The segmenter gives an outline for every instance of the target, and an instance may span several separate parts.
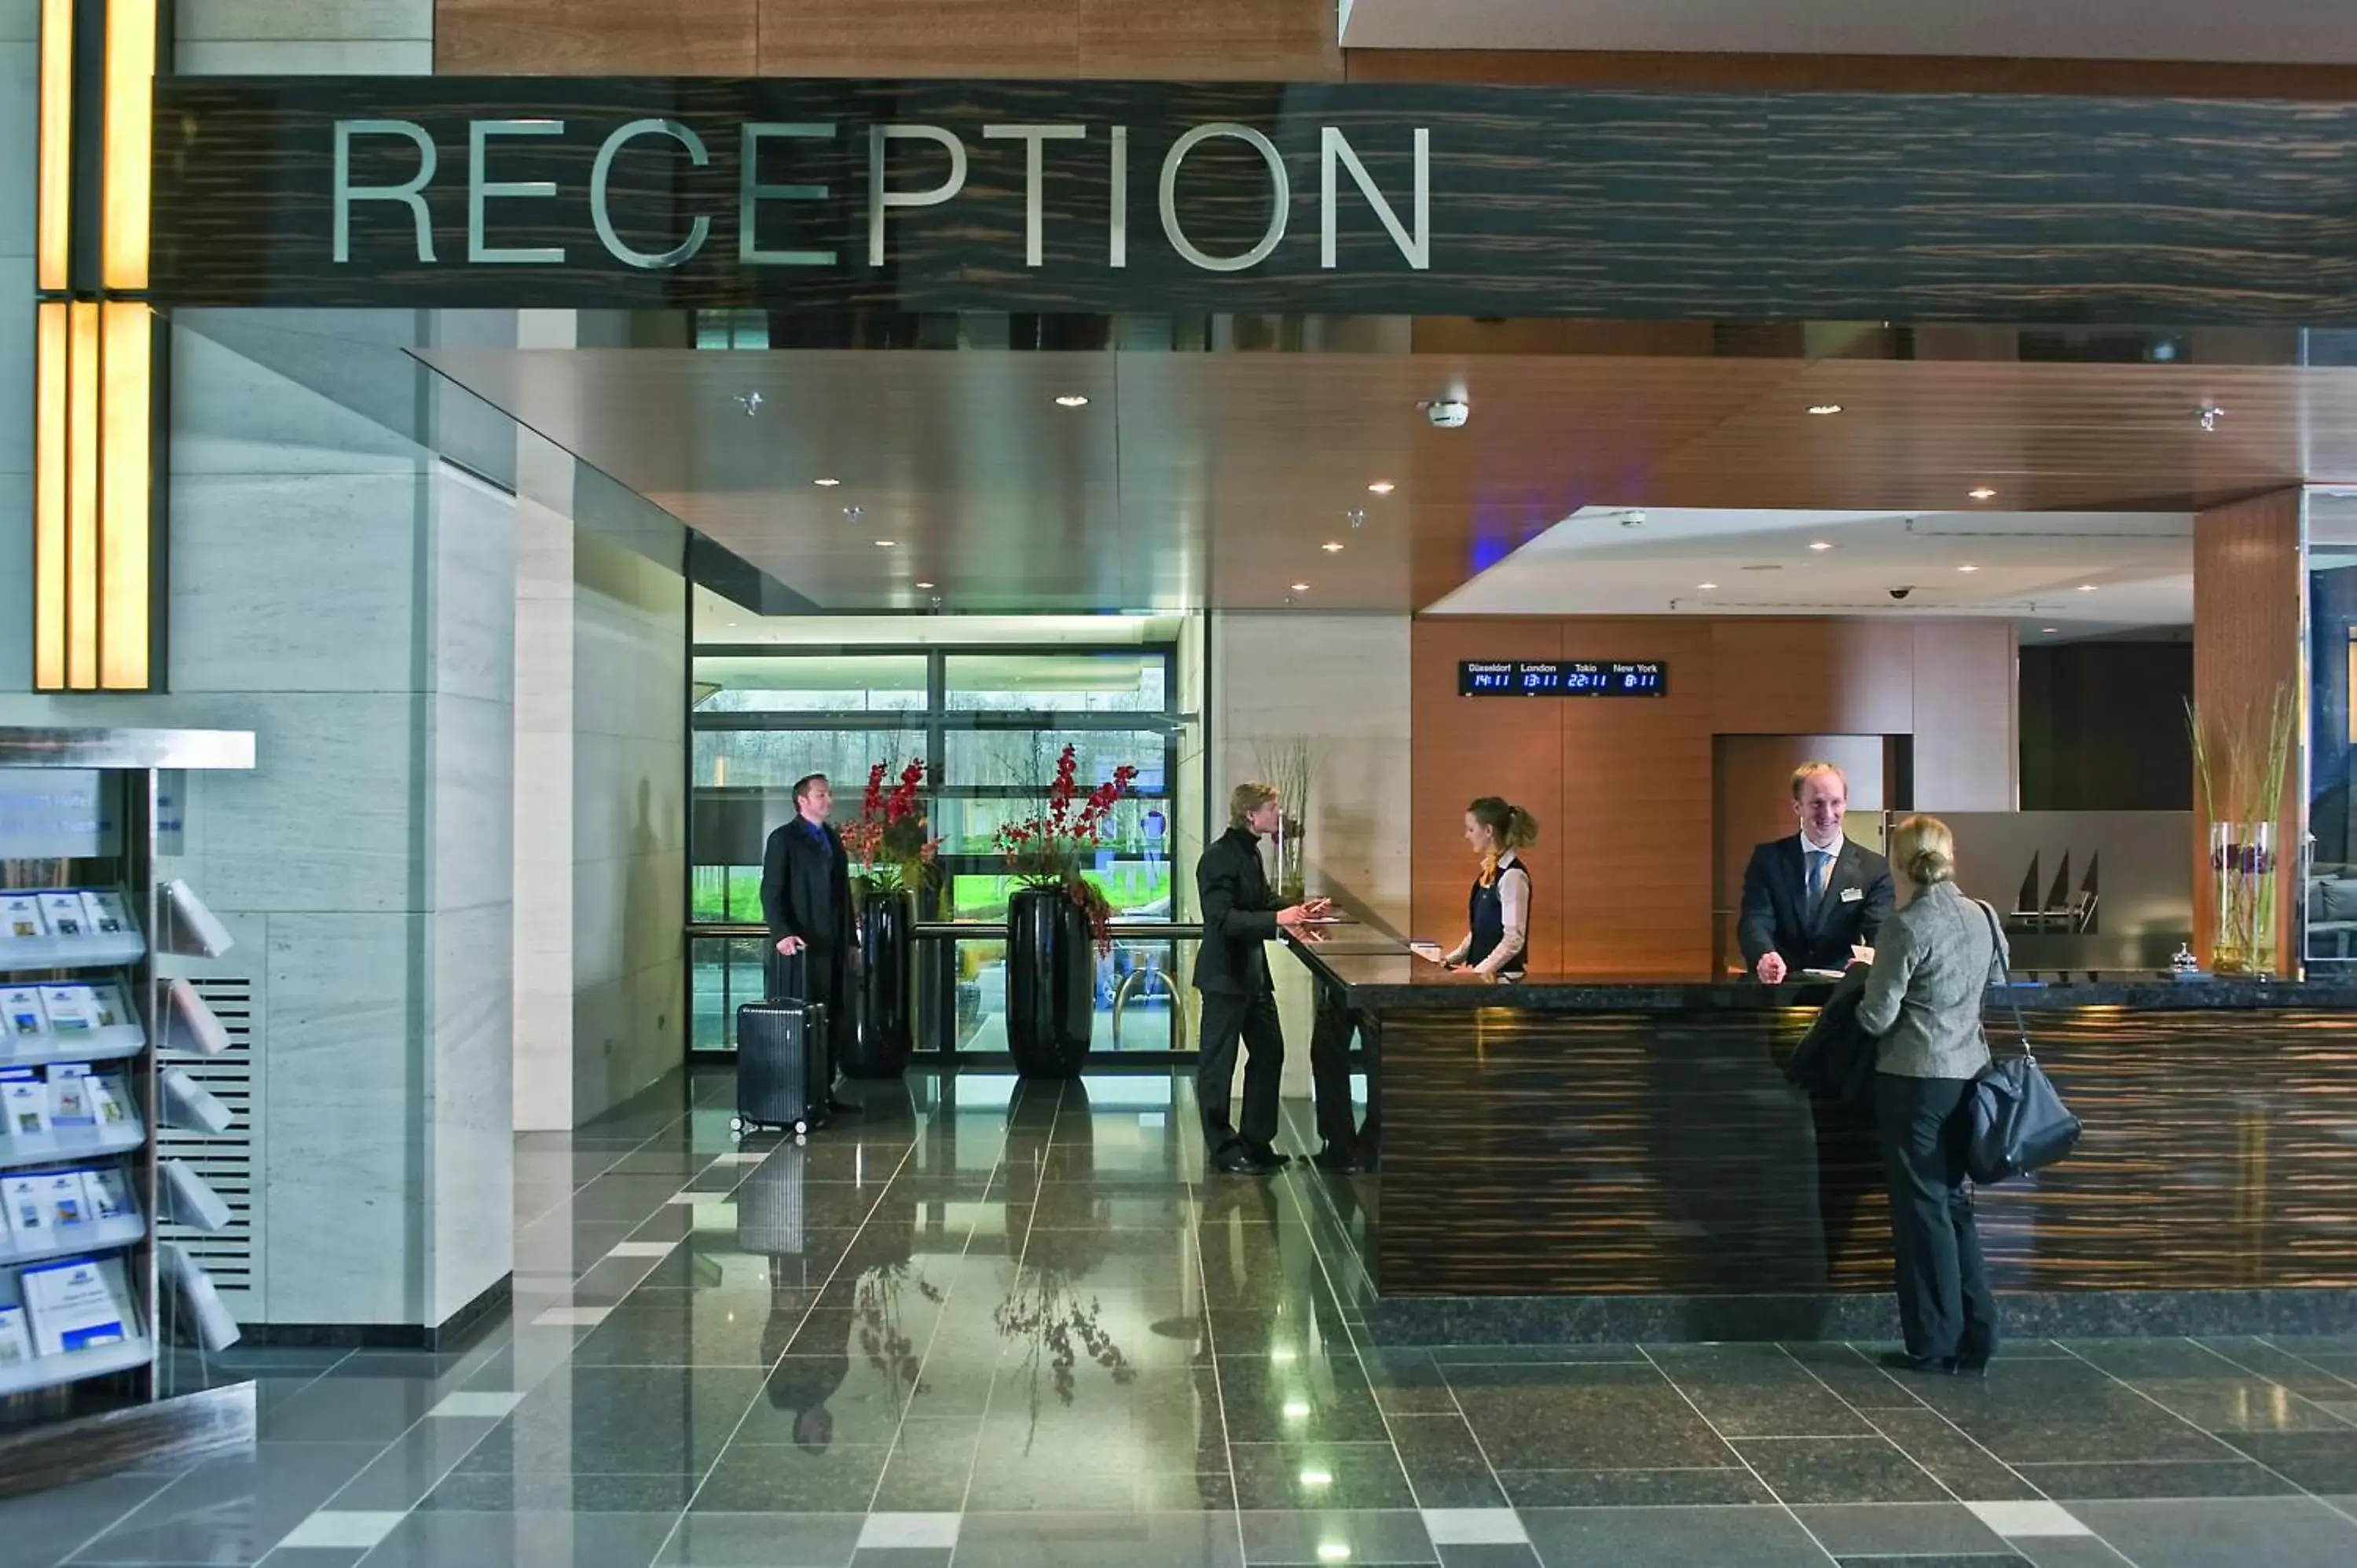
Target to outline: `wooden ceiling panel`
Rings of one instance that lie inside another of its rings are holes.
[[[440,349],[424,355],[446,374],[823,605],[840,609],[910,607],[938,591],[952,607],[975,609],[1253,608],[1300,600],[1328,608],[1425,607],[1583,505],[1952,510],[1985,484],[2002,510],[2191,509],[2293,483],[2357,481],[2357,371],[2172,365],[1550,355]],[[1474,412],[1464,430],[1431,429],[1419,403],[1463,396]]]

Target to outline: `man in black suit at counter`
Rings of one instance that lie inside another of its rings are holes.
[[[1843,971],[1857,958],[1868,958],[1878,929],[1895,904],[1894,892],[1886,857],[1846,839],[1841,829],[1846,808],[1846,779],[1839,768],[1827,762],[1811,762],[1795,770],[1792,784],[1798,833],[1756,846],[1745,873],[1738,933],[1746,965],[1760,982],[1774,985],[1801,969]]]
[[[825,1053],[822,1069],[813,1079],[831,1086],[826,1105],[812,1107],[814,1122],[829,1112],[843,1112],[858,1109],[832,1096],[836,1063],[843,1058],[838,1047],[853,1026],[849,973],[856,953],[846,852],[828,820],[832,805],[831,786],[825,775],[814,774],[798,779],[792,788],[796,816],[772,832],[766,843],[759,897],[772,950],[769,965],[769,995],[822,1004],[826,1010],[824,1037],[810,1039],[806,1048]],[[784,961],[800,956],[800,965]]]
[[[1231,828],[1206,849],[1196,870],[1203,931],[1192,982],[1201,994],[1201,1047],[1195,1084],[1211,1167],[1227,1174],[1268,1174],[1290,1162],[1272,1146],[1277,1128],[1284,1042],[1264,944],[1285,929],[1298,930],[1325,913],[1329,902],[1322,898],[1278,908],[1267,885],[1258,841],[1276,830],[1282,814],[1277,791],[1266,783],[1239,785],[1231,798]],[[1229,1120],[1231,1091],[1239,1046],[1247,1048],[1241,1133]]]

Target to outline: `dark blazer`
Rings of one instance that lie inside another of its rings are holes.
[[[838,835],[830,825],[816,832],[799,815],[773,831],[766,843],[760,896],[764,919],[772,941],[788,935],[798,936],[820,953],[846,954],[852,943],[853,918],[846,855]]]
[[[1873,1105],[1879,1042],[1862,1027],[1859,1017],[1867,972],[1864,965],[1853,965],[1835,987],[1785,1066],[1785,1077],[1797,1088],[1867,1109]]]
[[[1738,933],[1747,972],[1755,971],[1761,957],[1771,950],[1781,953],[1791,972],[1807,968],[1846,972],[1854,942],[1870,945],[1896,900],[1888,864],[1884,856],[1846,840],[1818,901],[1807,908],[1805,865],[1798,832],[1756,847],[1745,873]]]
[[[1264,943],[1277,937],[1276,905],[1268,887],[1255,834],[1247,828],[1234,825],[1206,849],[1197,866],[1199,904],[1205,930],[1193,975],[1193,985],[1203,992],[1251,995],[1272,989]]]

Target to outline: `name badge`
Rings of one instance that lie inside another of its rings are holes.
[[[1839,901],[1843,903],[1861,901],[1865,896],[1863,888],[1850,887],[1842,890],[1839,896]]]

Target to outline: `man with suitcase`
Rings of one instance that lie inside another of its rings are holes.
[[[815,1055],[810,1081],[825,1089],[813,1096],[814,1120],[858,1109],[833,1096],[839,1044],[853,1025],[850,970],[856,954],[846,852],[828,820],[832,806],[831,786],[825,775],[813,774],[793,784],[796,817],[772,832],[766,843],[760,899],[772,950],[769,961],[770,996],[823,1007],[824,1028],[807,1046]]]

